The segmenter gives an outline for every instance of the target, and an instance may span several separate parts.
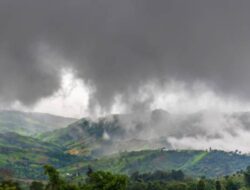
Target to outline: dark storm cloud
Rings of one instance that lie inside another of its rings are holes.
[[[250,88],[248,83],[250,79],[250,53],[250,2],[246,0],[212,0],[208,1],[198,0],[183,1],[177,0],[83,0],[41,0],[0,0],[0,96],[6,103],[17,99],[26,104],[30,104],[43,97],[49,96],[59,88],[59,72],[61,67],[72,67],[76,72],[78,77],[91,81],[97,89],[95,100],[103,106],[108,107],[113,100],[114,95],[121,94],[129,96],[137,90],[139,86],[152,80],[160,82],[173,79],[191,84],[197,81],[203,82],[211,87],[219,93],[234,95],[241,97],[249,98]],[[68,60],[70,64],[59,64],[53,62],[46,64],[39,58],[37,48],[43,43],[52,51]]]

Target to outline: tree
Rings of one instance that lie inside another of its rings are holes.
[[[221,190],[222,189],[220,181],[217,180],[215,183],[215,186],[216,190]]]
[[[173,170],[172,169],[171,174],[172,178],[175,180],[179,180],[179,181],[183,180],[185,176],[184,177],[184,173],[180,170],[177,171]]]
[[[158,182],[150,182],[148,185],[147,190],[164,190],[160,183]]]
[[[44,184],[42,183],[37,181],[33,181],[30,186],[30,190],[43,190],[44,188]]]
[[[0,190],[21,190],[21,189],[18,183],[16,182],[11,181],[13,180],[5,180],[7,181],[3,181],[0,186]]]
[[[124,190],[126,189],[128,180],[126,176],[122,175],[116,175],[112,174],[109,172],[97,171],[99,172],[94,172],[88,176],[87,180],[86,181],[85,189],[102,190]]]
[[[93,170],[91,166],[89,164],[88,169],[86,173],[88,177],[89,176],[93,173]]]
[[[186,190],[187,189],[187,185],[185,183],[179,182],[173,182],[175,183],[171,183],[168,187],[168,190]]]
[[[201,179],[201,181],[200,179],[197,185],[197,190],[205,190],[205,184],[204,180]]]
[[[48,184],[47,184],[45,189],[48,190],[61,190],[63,188],[64,182],[60,179],[59,174],[59,172],[53,167],[49,165],[46,165],[44,166],[45,174],[48,175],[49,180]]]
[[[247,186],[250,186],[250,167],[249,165],[244,173],[244,179]]]
[[[232,179],[228,179],[226,183],[226,190],[238,190],[240,188],[240,184],[238,182],[234,182]]]
[[[16,187],[12,187],[8,186],[5,185],[5,186],[0,187],[0,190],[16,190]]]
[[[128,186],[127,190],[143,190],[147,189],[147,185],[143,182],[133,181],[135,182],[130,183]]]

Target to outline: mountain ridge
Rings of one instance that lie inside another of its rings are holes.
[[[0,131],[1,133],[10,132],[15,132],[24,135],[33,135],[56,129],[65,127],[72,123],[76,121],[76,119],[72,118],[63,117],[45,113],[27,112],[16,111],[4,110],[0,110]]]

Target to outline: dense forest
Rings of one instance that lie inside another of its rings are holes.
[[[241,190],[250,188],[250,167],[247,167],[246,170],[238,172],[232,175],[218,178],[208,178],[204,177],[194,178],[187,176],[180,170],[174,170],[167,172],[159,170],[151,173],[143,173],[135,172],[129,176],[103,171],[94,171],[90,165],[84,177],[83,175],[76,179],[77,178],[70,176],[66,177],[62,177],[57,169],[50,165],[45,165],[43,169],[47,179],[43,181],[20,181],[6,177],[1,177],[0,190],[61,190]]]

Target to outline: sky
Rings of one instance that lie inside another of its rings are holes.
[[[206,1],[202,0],[183,1],[179,0],[158,0],[153,2],[149,0],[111,0],[103,1],[99,0],[71,1],[65,0],[41,1],[25,0],[21,1],[13,0],[1,0],[0,5],[0,104],[2,108],[18,108],[78,117],[86,115],[100,115],[115,112],[135,111],[160,107],[172,111],[209,109],[218,105],[219,109],[230,110],[248,110],[250,94],[249,75],[250,67],[249,60],[250,40],[249,1],[217,0]]]
[[[180,140],[176,136],[169,138],[176,147],[184,147],[199,141],[201,146],[209,142],[214,145],[225,145],[231,142],[238,144],[244,139],[242,147],[247,150],[249,131],[238,121],[233,122],[217,117],[211,117],[211,113],[230,113],[250,111],[250,14],[250,1],[246,0],[153,0],[70,0],[0,0],[0,109],[9,109],[42,112],[76,118],[87,117],[98,117],[113,113],[138,113],[161,108],[173,114],[209,113],[199,124],[197,129],[203,129],[207,135],[203,138],[202,134],[194,133],[192,137],[183,135]],[[237,128],[236,136],[224,130],[232,131]],[[210,138],[212,133],[224,138]],[[218,135],[213,132],[218,130]]]

